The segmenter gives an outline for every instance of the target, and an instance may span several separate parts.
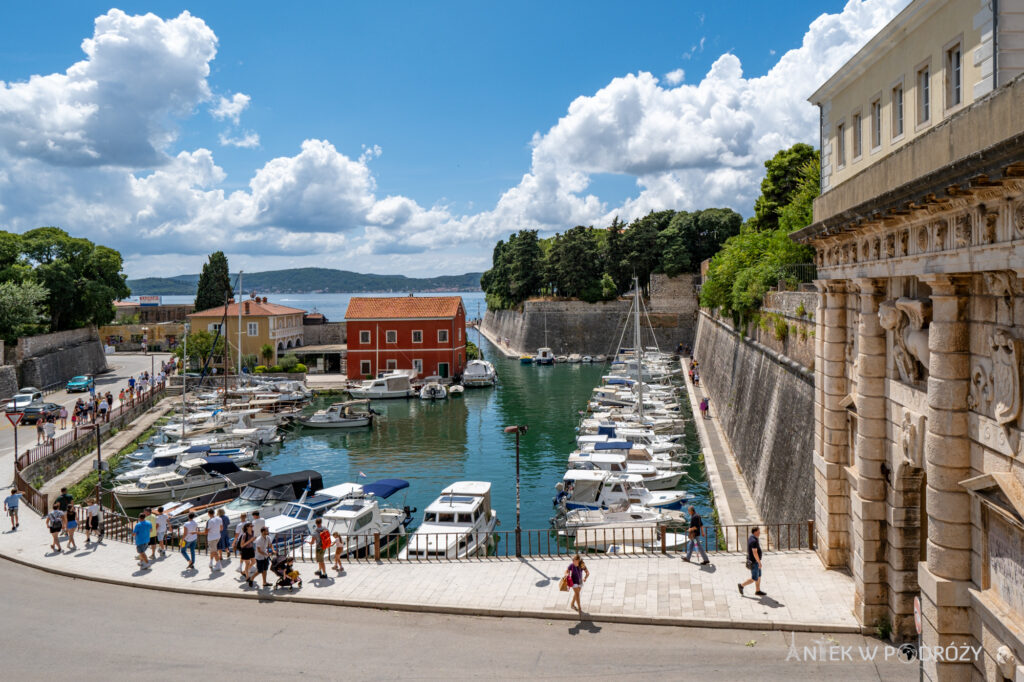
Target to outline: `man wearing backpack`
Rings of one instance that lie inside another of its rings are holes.
[[[316,560],[318,564],[318,568],[317,577],[324,579],[328,578],[326,571],[325,558],[325,554],[331,543],[331,537],[329,531],[323,527],[322,518],[316,518],[313,536],[313,542],[315,549]]]

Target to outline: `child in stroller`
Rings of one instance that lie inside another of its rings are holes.
[[[296,585],[301,587],[302,581],[298,571],[294,566],[294,560],[290,557],[275,554],[272,560],[271,566],[271,570],[278,578],[274,585],[274,589],[281,587],[286,587],[290,590]]]

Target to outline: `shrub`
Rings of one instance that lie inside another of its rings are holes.
[[[279,359],[279,365],[284,372],[289,372],[294,371],[293,369],[299,362],[297,356],[291,353],[290,353]]]
[[[307,372],[307,366],[300,362],[294,365],[289,371],[295,373],[303,373]]]
[[[282,367],[279,365],[274,365],[269,368],[268,371],[272,373],[280,373],[284,371]]]
[[[788,333],[789,327],[784,318],[778,315],[773,315],[774,319],[774,334],[776,339],[780,340],[784,340]]]
[[[802,317],[806,314],[806,310],[803,304],[803,302],[800,302],[797,307],[795,313],[796,311],[796,315]]]
[[[255,374],[256,373],[264,373],[268,371],[268,370],[267,366],[263,365],[257,365],[254,369]]]
[[[808,337],[808,331],[805,327],[801,326],[798,330],[798,334],[800,339],[806,341]]]

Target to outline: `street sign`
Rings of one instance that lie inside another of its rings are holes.
[[[17,427],[21,421],[25,413],[19,412],[13,412],[11,413],[6,413],[7,418],[13,426]]]
[[[920,635],[922,632],[921,607],[921,603],[919,597],[915,595],[914,602],[914,621],[917,634]]]

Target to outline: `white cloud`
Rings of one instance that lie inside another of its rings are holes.
[[[239,92],[234,94],[230,99],[220,96],[215,106],[210,109],[211,116],[219,120],[223,120],[227,119],[238,126],[241,113],[247,108],[251,100],[250,96]]]
[[[681,68],[659,79],[647,72],[621,75],[593,94],[577,97],[554,126],[533,136],[531,166],[516,185],[505,191],[490,211],[458,216],[443,204],[426,207],[401,194],[379,197],[371,163],[383,150],[368,144],[353,159],[325,140],[307,139],[295,155],[269,159],[240,190],[225,191],[226,177],[209,150],[171,151],[180,124],[211,98],[208,78],[218,39],[203,21],[186,13],[166,21],[151,15],[130,17],[115,9],[97,19],[94,37],[82,43],[87,59],[60,73],[0,85],[0,225],[19,230],[52,223],[118,248],[128,256],[131,274],[195,270],[198,256],[220,248],[248,269],[257,261],[261,268],[314,262],[358,269],[410,273],[455,272],[486,263],[495,237],[527,225],[553,231],[577,224],[601,224],[615,215],[628,219],[654,209],[729,206],[749,214],[767,157],[796,141],[816,142],[817,114],[804,99],[904,5],[907,0],[850,0],[841,13],[821,16],[810,25],[800,46],[783,54],[766,75],[746,77],[738,56],[723,53],[697,82],[685,83]],[[620,205],[611,205],[589,190],[592,174],[621,174],[635,178],[637,193]],[[235,125],[250,100],[246,94],[218,98],[210,114]],[[220,137],[222,145],[258,146],[256,133],[226,131]]]
[[[232,146],[242,148],[257,148],[260,144],[260,138],[257,133],[250,131],[245,131],[245,133],[234,137],[226,132],[219,133],[219,141],[222,146]]]
[[[667,83],[671,85],[677,85],[683,82],[685,78],[685,71],[681,67],[665,74],[664,78]]]

